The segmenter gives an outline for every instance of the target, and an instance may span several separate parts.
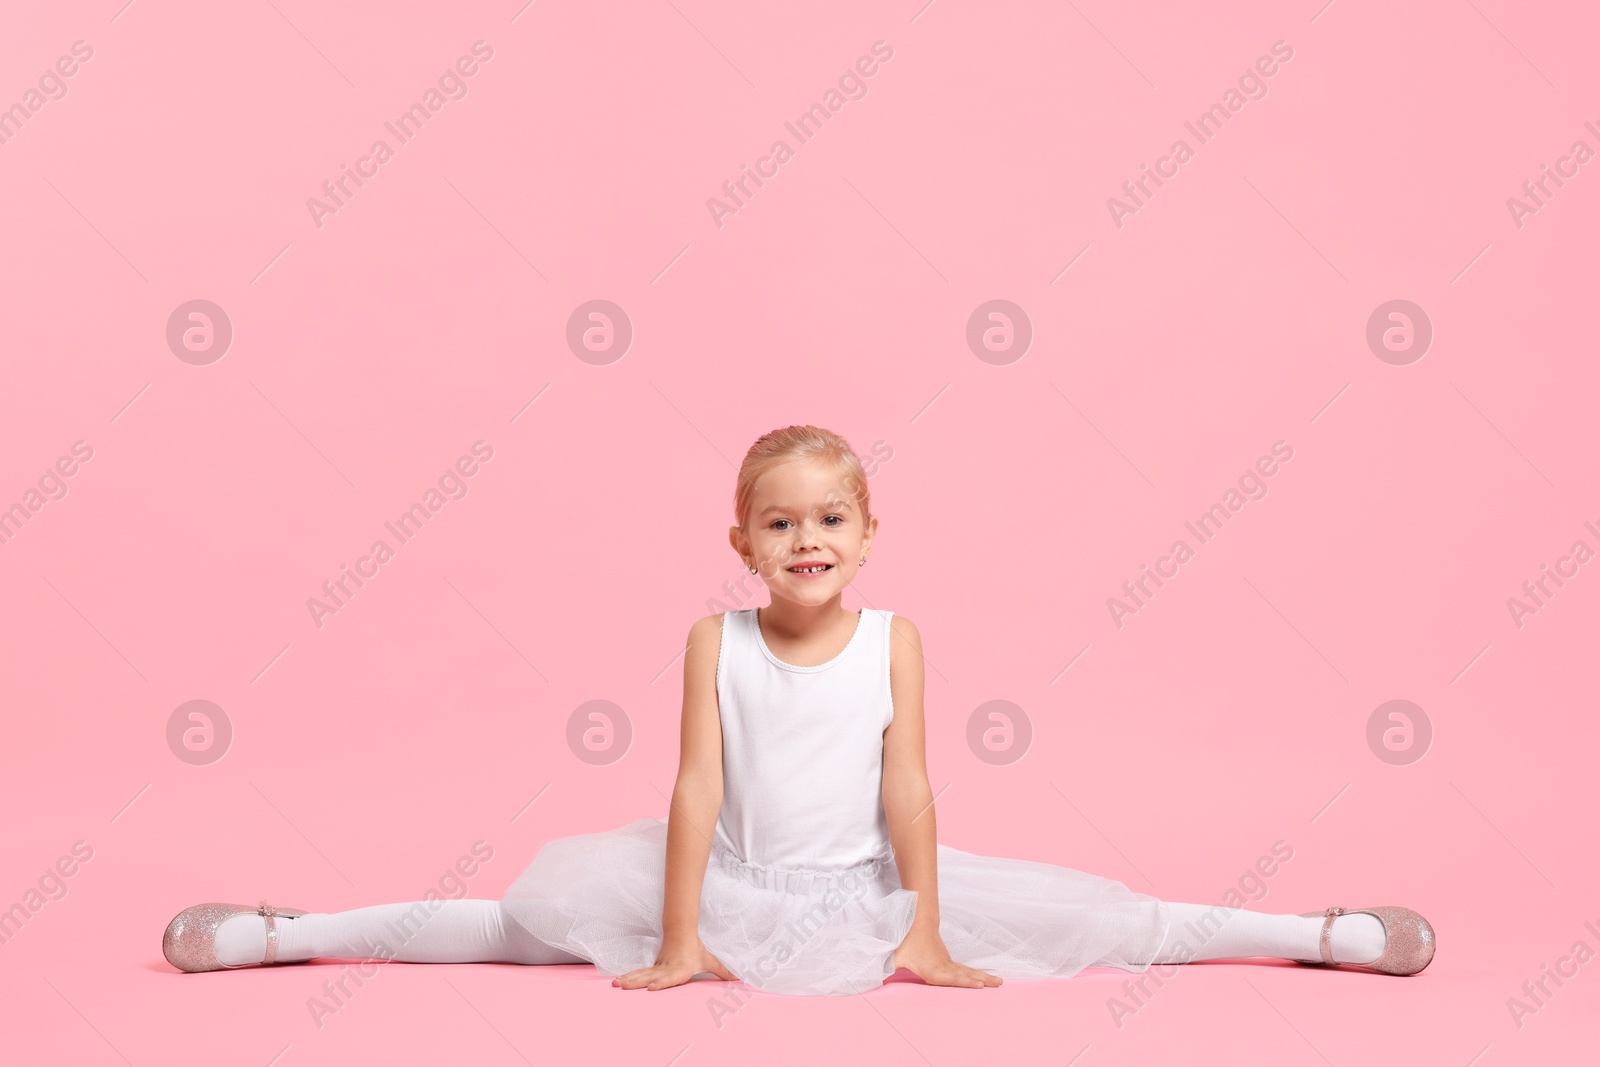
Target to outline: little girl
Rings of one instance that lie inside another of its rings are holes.
[[[776,993],[813,995],[861,993],[904,967],[930,984],[980,988],[1014,977],[1069,977],[1092,965],[1141,972],[1153,965],[1261,955],[1407,976],[1423,969],[1434,955],[1434,930],[1419,913],[1399,906],[1281,915],[1158,900],[1107,878],[1045,863],[974,854],[936,843],[935,811],[924,759],[923,661],[918,627],[887,609],[842,610],[841,595],[867,560],[878,527],[860,458],[840,436],[814,426],[792,426],[764,435],[749,449],[740,470],[729,542],[771,592],[771,605],[701,618],[688,632],[679,765],[667,821],[647,817],[615,829],[548,841],[500,900],[444,899],[318,915],[261,905],[200,904],[182,911],[164,932],[163,953],[181,971],[202,971],[327,957],[432,962],[592,963],[621,989],[666,989],[704,973]]]

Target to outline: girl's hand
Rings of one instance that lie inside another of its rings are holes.
[[[894,957],[895,966],[909,969],[928,984],[977,988],[1002,985],[1002,979],[987,972],[958,963],[953,960],[942,940],[937,934],[923,934],[911,933],[897,950]]]
[[[633,970],[613,979],[612,985],[625,989],[646,988],[650,990],[664,989],[686,983],[697,974],[708,972],[725,981],[739,980],[696,937],[691,943],[677,944],[664,942],[654,966]]]

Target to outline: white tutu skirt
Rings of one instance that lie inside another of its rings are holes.
[[[918,894],[903,888],[893,860],[875,860],[829,872],[749,865],[714,843],[703,885],[699,922],[701,942],[741,980],[766,992],[796,995],[848,995],[874,988],[895,972],[893,956],[912,925]],[[1169,929],[1169,910],[1163,902],[1108,878],[1046,863],[973,854],[940,844],[937,848],[940,934],[955,961],[1007,978],[1070,977],[1089,965],[1136,971],[1146,970]],[[613,830],[549,840],[507,890],[502,903],[511,916],[541,941],[591,961],[602,974],[615,976],[654,964],[661,945],[667,822],[646,817]]]

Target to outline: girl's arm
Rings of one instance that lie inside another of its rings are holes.
[[[626,973],[612,982],[623,988],[662,989],[684,983],[698,973],[710,972],[727,981],[737,978],[703,946],[698,935],[699,906],[712,840],[723,797],[722,737],[715,675],[720,654],[722,615],[714,615],[698,620],[689,631],[684,671],[684,691],[680,739],[680,765],[671,800],[666,851],[662,945],[655,965]]]
[[[907,967],[929,984],[977,987],[1000,985],[1001,978],[953,961],[939,934],[935,811],[926,769],[923,700],[924,676],[921,640],[917,627],[902,614],[892,618],[890,677],[895,717],[885,731],[882,795],[893,851],[902,886],[917,893],[917,905],[911,930],[895,954],[895,967]]]

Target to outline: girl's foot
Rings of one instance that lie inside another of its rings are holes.
[[[1322,912],[1303,913],[1306,918],[1324,917],[1320,938],[1321,961],[1298,960],[1302,963],[1332,965],[1339,964],[1360,966],[1382,973],[1404,976],[1417,973],[1426,967],[1434,955],[1435,935],[1430,923],[1419,913],[1404,907],[1390,906],[1350,909],[1334,906]],[[1372,947],[1350,951],[1354,946],[1340,945],[1341,935],[1334,930],[1335,918],[1345,916],[1347,925],[1353,918],[1379,926],[1381,932],[1376,953],[1368,950]]]
[[[170,964],[186,973],[276,963],[278,944],[277,918],[291,919],[308,913],[295,909],[276,909],[264,900],[256,907],[232,904],[210,903],[195,905],[180,912],[169,924],[163,936],[163,953]],[[219,931],[229,920],[247,916],[252,922],[235,924],[219,945]],[[255,938],[252,946],[249,935],[252,925]],[[236,932],[247,935],[241,939]]]

